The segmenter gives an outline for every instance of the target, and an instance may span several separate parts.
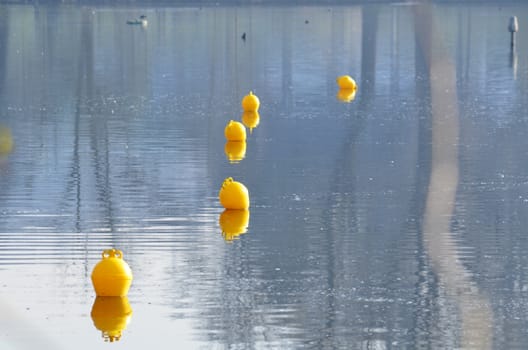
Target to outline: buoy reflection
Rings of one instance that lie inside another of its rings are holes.
[[[337,93],[337,96],[336,96],[340,101],[348,103],[354,100],[356,95],[356,89],[345,89],[341,88]]]
[[[230,163],[237,163],[241,161],[245,157],[246,153],[246,142],[244,141],[227,141],[224,148],[226,156]]]
[[[241,118],[243,124],[250,130],[250,135],[252,132],[252,130],[258,126],[260,121],[260,116],[258,112],[259,111],[244,111]]]
[[[110,296],[108,297],[96,297],[91,312],[91,317],[95,327],[102,332],[102,336],[105,342],[112,342],[119,341],[122,335],[122,331],[125,330],[131,319],[132,311],[127,297],[116,297]]]
[[[250,214],[249,210],[225,209],[220,215],[219,219],[219,223],[222,230],[222,234],[225,240],[229,242],[237,238],[241,235],[247,232],[247,229],[249,225],[249,220]]]

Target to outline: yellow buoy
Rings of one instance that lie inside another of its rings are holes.
[[[243,124],[248,128],[249,128],[251,134],[253,128],[255,128],[259,125],[260,119],[260,117],[258,111],[244,111],[241,118]]]
[[[226,126],[224,130],[224,132],[225,136],[228,141],[245,141],[246,139],[246,130],[244,125],[238,121],[230,120]]]
[[[354,100],[356,95],[356,89],[339,89],[339,90],[337,93],[337,97],[340,101],[345,102],[350,102]]]
[[[255,111],[259,110],[260,102],[259,98],[250,91],[249,94],[244,96],[241,103],[243,111]]]
[[[348,75],[344,75],[337,78],[336,81],[340,89],[357,89],[357,85],[354,79],[353,79]]]
[[[123,254],[120,250],[114,249],[103,250],[102,256],[102,260],[97,263],[92,272],[91,279],[97,296],[126,296],[132,282],[132,272],[128,264],[123,259]]]
[[[130,321],[132,310],[127,297],[112,297],[114,296],[103,297],[97,296],[91,310],[91,317],[95,327],[102,332],[102,336],[105,341],[112,342],[120,340],[123,331],[127,326]]]
[[[250,204],[249,197],[249,193],[247,188],[241,183],[233,180],[234,179],[230,177],[225,179],[219,192],[219,198],[220,202],[224,208],[229,209],[248,209]]]
[[[241,161],[245,156],[246,152],[246,142],[244,141],[227,141],[224,149],[228,160],[232,163],[237,163]]]
[[[13,145],[13,141],[11,131],[8,127],[0,126],[0,155],[7,155],[12,151]]]
[[[226,241],[231,241],[235,239],[239,236],[247,232],[249,221],[250,214],[249,210],[244,209],[240,210],[232,209],[225,209],[220,215],[219,219],[219,223],[222,230],[222,235]]]

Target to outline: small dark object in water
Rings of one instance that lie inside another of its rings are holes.
[[[140,19],[128,20],[126,23],[130,25],[141,25],[146,26],[148,22],[147,21],[147,17],[146,15],[142,15],[138,18]]]
[[[305,24],[308,24],[310,22],[307,20],[305,20]]]
[[[243,41],[244,40],[245,42],[246,38],[246,33],[244,32],[241,37]]]

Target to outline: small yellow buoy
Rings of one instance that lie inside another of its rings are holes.
[[[2,126],[0,126],[0,155],[7,155],[12,151],[13,145],[13,141],[11,132],[9,128]]]
[[[350,102],[354,100],[356,95],[356,89],[339,89],[339,90],[337,93],[337,97],[340,101],[345,102]]]
[[[231,241],[235,239],[239,236],[247,232],[249,221],[250,214],[249,210],[244,209],[240,210],[229,209],[225,209],[220,215],[219,219],[219,223],[222,230],[222,235],[226,241]]]
[[[91,317],[95,327],[102,332],[103,339],[108,342],[112,342],[120,340],[123,331],[127,326],[130,320],[132,314],[132,310],[127,297],[114,297],[110,296],[106,297],[101,297],[97,296],[91,310]]]
[[[249,199],[249,193],[247,188],[241,183],[233,180],[234,179],[230,177],[225,179],[220,190],[219,194],[219,198],[220,202],[224,208],[229,209],[248,209],[250,204]]]
[[[130,287],[132,280],[132,272],[128,264],[123,259],[123,254],[120,250],[114,249],[103,250],[102,256],[102,260],[97,263],[92,272],[91,279],[97,296],[126,296]]]
[[[336,81],[340,89],[357,89],[357,85],[355,81],[348,75],[344,75],[337,78]]]
[[[245,141],[246,139],[246,131],[245,127],[242,123],[232,120],[230,120],[226,126],[224,130],[224,132],[225,136],[228,141]]]
[[[241,103],[242,107],[244,111],[255,111],[259,110],[260,102],[259,98],[250,91],[249,94],[244,96]]]
[[[245,156],[246,152],[246,142],[244,141],[227,141],[224,148],[227,158],[230,162],[231,163],[237,163],[241,161]]]
[[[255,128],[259,125],[260,119],[260,117],[258,111],[244,111],[241,118],[243,124],[248,128],[249,128],[251,134],[253,128]]]

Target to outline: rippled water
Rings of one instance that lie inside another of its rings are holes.
[[[508,18],[515,13],[524,27],[528,5],[435,5],[431,9],[402,4],[331,6],[287,6],[124,7],[61,5],[0,5],[0,349],[106,349],[99,321],[91,316],[98,307],[89,275],[105,248],[120,248],[135,275],[127,303],[102,308],[114,313],[114,348],[226,348],[405,349],[416,348],[519,349],[528,344],[528,275],[527,241],[528,181],[527,169],[528,49],[520,31],[516,49],[510,50]],[[216,196],[226,176],[242,182],[249,188],[251,204],[247,233],[223,235],[219,220],[223,210]],[[236,163],[228,160],[223,129],[230,119],[241,120],[240,100],[251,90],[261,98],[258,125],[249,132],[245,152]],[[336,76],[351,74],[360,85],[354,100],[348,104],[337,99]],[[125,22],[145,13],[149,26],[130,26]]]

